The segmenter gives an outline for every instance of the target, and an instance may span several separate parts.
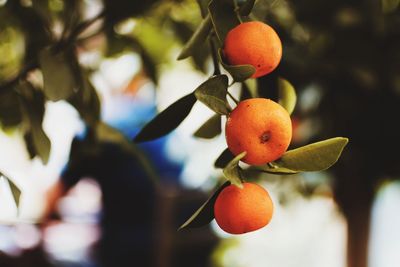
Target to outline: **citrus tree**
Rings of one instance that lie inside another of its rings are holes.
[[[5,55],[0,61],[0,119],[3,130],[18,129],[25,139],[27,149],[32,157],[38,156],[46,164],[52,146],[42,126],[46,101],[67,101],[75,107],[86,124],[93,144],[103,139],[111,140],[137,153],[134,144],[156,139],[173,131],[189,115],[195,102],[200,102],[216,113],[193,132],[197,138],[210,139],[225,133],[227,147],[215,161],[215,168],[222,169],[224,178],[208,199],[180,228],[188,228],[206,225],[214,218],[226,232],[243,233],[264,227],[273,215],[273,205],[266,190],[254,184],[254,178],[263,179],[266,175],[292,175],[297,173],[326,170],[336,163],[348,141],[344,136],[352,138],[344,158],[332,170],[336,175],[334,191],[338,203],[348,220],[349,230],[349,267],[366,267],[369,216],[375,187],[381,177],[398,175],[398,164],[387,148],[399,148],[398,133],[392,127],[399,101],[398,92],[398,37],[398,1],[381,1],[384,12],[367,1],[336,1],[327,3],[310,0],[297,1],[239,0],[155,1],[98,1],[101,8],[95,17],[84,18],[85,5],[80,1],[20,1],[8,0],[0,8],[0,40],[8,40],[0,45],[0,52]],[[190,60],[197,69],[207,74],[209,78],[150,120],[133,140],[128,140],[116,130],[103,123],[100,117],[100,100],[89,78],[95,68],[80,63],[79,56],[86,43],[100,35],[105,37],[106,49],[100,49],[104,58],[134,50],[140,55],[145,73],[157,85],[160,61],[166,60],[164,54],[172,45],[168,38],[183,45],[177,60]],[[293,115],[297,119],[316,117],[315,126],[321,130],[300,144],[292,142]],[[296,108],[296,91],[302,93],[310,83],[316,83],[322,92],[318,107],[312,111]],[[131,30],[127,33],[115,30],[132,18],[138,21],[142,31]],[[21,192],[8,177],[17,204]],[[248,201],[253,206],[259,204],[260,210],[251,214],[247,213]],[[211,73],[207,68],[208,58],[214,63]],[[234,95],[232,87],[240,87],[240,95]],[[170,15],[182,11],[182,16]]]

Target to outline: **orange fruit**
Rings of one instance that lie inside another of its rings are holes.
[[[269,99],[263,98],[252,98],[240,102],[237,106],[230,114],[227,120],[225,130],[226,139],[229,150],[236,156],[244,151],[248,152],[242,161],[252,165],[262,165],[268,163],[277,159],[285,153],[290,143],[292,135],[292,128],[290,116],[286,110],[279,104]]]
[[[224,42],[224,54],[228,62],[233,65],[249,64],[255,67],[256,71],[252,77],[255,78],[265,75],[273,71],[278,65],[282,56],[282,45],[279,37],[272,27],[266,24],[258,21],[251,22],[246,22],[237,26],[228,32]]]
[[[267,191],[262,187],[253,183],[243,183],[243,188],[240,188],[234,185],[230,185],[223,189],[218,196],[214,205],[214,216],[218,225],[226,232],[233,234],[241,234],[257,230],[267,225],[271,220],[273,212],[273,203]]]

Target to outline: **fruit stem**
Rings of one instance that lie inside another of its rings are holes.
[[[234,11],[236,15],[236,16],[240,23],[243,23],[240,13],[240,9],[237,2],[235,0],[233,1],[234,7]]]
[[[227,95],[235,102],[236,106],[239,102],[228,90],[227,93]]]

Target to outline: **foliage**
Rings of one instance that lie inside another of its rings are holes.
[[[198,70],[205,72],[205,61],[210,55],[214,64],[214,71],[212,75],[189,94],[179,99],[151,120],[132,141],[141,142],[155,139],[174,131],[190,113],[194,104],[198,101],[210,108],[215,114],[195,131],[194,136],[209,139],[221,134],[221,116],[228,116],[231,109],[228,98],[236,102],[229,91],[232,85],[238,82],[241,86],[240,100],[271,94],[260,86],[266,80],[274,86],[267,89],[272,92],[274,87],[279,102],[289,113],[296,112],[295,107],[297,97],[293,84],[298,84],[299,78],[292,83],[274,74],[253,83],[249,78],[256,70],[250,65],[233,66],[226,63],[223,52],[223,41],[228,31],[243,21],[268,18],[273,23],[274,10],[267,2],[250,0],[241,1],[231,0],[218,1],[198,0],[201,16],[199,23],[168,15],[170,10],[182,8],[186,5],[190,5],[189,1],[171,1],[167,3],[156,1],[130,1],[104,1],[104,8],[95,18],[83,19],[79,1],[70,1],[61,8],[53,7],[44,1],[35,2],[31,7],[22,6],[19,1],[8,1],[0,11],[13,19],[7,22],[7,27],[11,27],[26,37],[25,51],[22,58],[16,60],[15,66],[24,65],[16,76],[10,77],[1,73],[0,97],[0,120],[3,128],[19,127],[25,137],[27,148],[32,157],[39,156],[45,164],[50,156],[51,145],[42,125],[46,102],[65,100],[73,105],[91,130],[100,136],[106,132],[110,133],[101,121],[100,114],[100,101],[90,79],[91,69],[81,65],[77,51],[80,45],[93,36],[103,32],[108,46],[103,57],[111,57],[127,51],[133,50],[140,54],[145,72],[156,84],[159,70],[157,65],[166,58],[161,55],[176,42],[167,42],[165,37],[160,34],[158,29],[167,25],[180,43],[184,42],[178,60],[190,59]],[[292,174],[304,171],[317,171],[327,169],[337,161],[347,143],[347,139],[338,137],[299,147],[288,151],[279,159],[265,166],[250,167],[258,171],[276,174]],[[226,149],[215,162],[215,167],[222,169],[229,182],[239,185],[243,178],[239,161],[243,155],[235,156]],[[142,31],[136,29],[127,35],[114,30],[133,17],[142,24]],[[214,194],[182,228],[190,224],[207,209],[208,219],[194,224],[199,226],[209,222]],[[27,74],[39,70],[43,78],[42,84],[33,84]],[[396,1],[382,1],[383,9],[393,11],[396,6]],[[87,30],[100,20],[104,20],[96,32],[87,35]],[[62,24],[62,33],[57,35],[51,29],[57,23]],[[288,29],[279,29],[284,39]],[[166,47],[156,48],[154,43],[163,43]],[[221,66],[226,70],[228,74],[221,74]],[[276,72],[283,77],[285,73],[278,69]],[[144,20],[140,17],[148,15],[148,19]],[[304,68],[299,67],[300,75]],[[303,10],[298,14],[305,14]]]

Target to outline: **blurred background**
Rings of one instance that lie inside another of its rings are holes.
[[[283,43],[283,60],[271,75],[246,83],[262,96],[277,99],[276,78],[280,76],[287,79],[296,87],[298,102],[293,115],[293,147],[336,136],[347,136],[351,140],[338,163],[328,171],[287,176],[258,175],[253,177],[268,189],[275,204],[275,214],[269,227],[237,237],[223,233],[214,222],[202,228],[178,231],[178,227],[204,202],[223,176],[221,170],[214,168],[214,161],[226,147],[224,133],[208,139],[197,138],[192,135],[214,113],[201,103],[196,103],[188,116],[178,128],[164,137],[137,145],[123,140],[135,137],[139,130],[158,113],[183,96],[190,93],[214,72],[207,41],[190,59],[176,61],[180,51],[203,19],[199,7],[210,2],[205,0],[144,1],[104,0],[0,0],[0,266],[175,266],[256,267],[260,266],[295,267],[398,267],[400,260],[400,214],[399,151],[400,145],[398,119],[400,112],[400,15],[398,0],[340,0],[327,2],[314,0],[257,0],[248,19],[265,21],[277,31]],[[22,190],[20,201],[16,203],[14,184]],[[53,58],[46,56],[49,45],[58,56]],[[234,94],[239,95],[243,85],[239,84],[232,88]]]

